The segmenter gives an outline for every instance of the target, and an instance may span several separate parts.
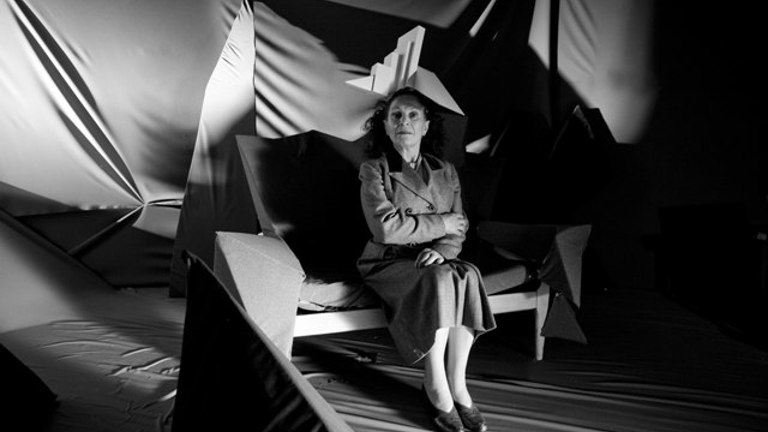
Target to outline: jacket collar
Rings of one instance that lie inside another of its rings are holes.
[[[402,169],[404,162],[400,154],[393,150],[386,153],[386,157],[389,170],[389,176],[393,179],[412,192],[412,193],[428,203],[434,205],[435,199],[428,185],[429,181],[422,178],[421,175],[411,170],[403,172]],[[431,156],[422,153],[422,164],[427,164],[427,168],[431,173],[435,168],[434,163]],[[429,177],[433,176],[430,172]]]
[[[401,156],[398,152],[393,149],[388,149],[385,154],[390,172],[402,172],[403,160]],[[430,170],[435,170],[440,168],[434,157],[427,153],[422,153],[422,163],[427,163]]]
[[[399,153],[393,149],[388,149],[385,153],[390,172],[402,172],[402,168],[403,160]]]

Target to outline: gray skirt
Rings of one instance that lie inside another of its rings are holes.
[[[436,331],[441,328],[463,326],[474,330],[476,338],[482,334],[495,328],[496,324],[485,291],[479,270],[473,264],[457,259],[421,268],[415,267],[415,257],[409,256],[387,259],[362,259],[358,261],[358,269],[367,285],[375,291],[382,300],[389,331],[400,354],[407,363],[412,364],[422,359],[429,351],[434,343]]]

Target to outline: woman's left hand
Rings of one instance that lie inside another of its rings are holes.
[[[415,264],[417,268],[425,267],[434,264],[440,264],[444,262],[444,257],[438,252],[430,248],[426,248],[421,250],[416,259]]]

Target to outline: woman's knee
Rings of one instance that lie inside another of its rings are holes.
[[[425,277],[429,278],[431,280],[438,286],[442,286],[450,281],[452,281],[454,272],[450,265],[442,264],[434,264],[424,268]]]

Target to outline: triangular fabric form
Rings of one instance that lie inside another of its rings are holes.
[[[214,272],[233,296],[240,302],[249,315],[284,354],[290,359],[294,331],[296,307],[298,303],[300,287],[305,275],[298,262],[289,256],[279,254],[288,250],[287,246],[280,247],[282,240],[272,237],[230,232],[218,232],[216,239],[216,246],[214,260]]]
[[[546,337],[555,337],[578,342],[583,344],[587,344],[587,339],[578,322],[576,317],[574,308],[565,296],[560,294],[555,294],[542,330],[542,335]]]

